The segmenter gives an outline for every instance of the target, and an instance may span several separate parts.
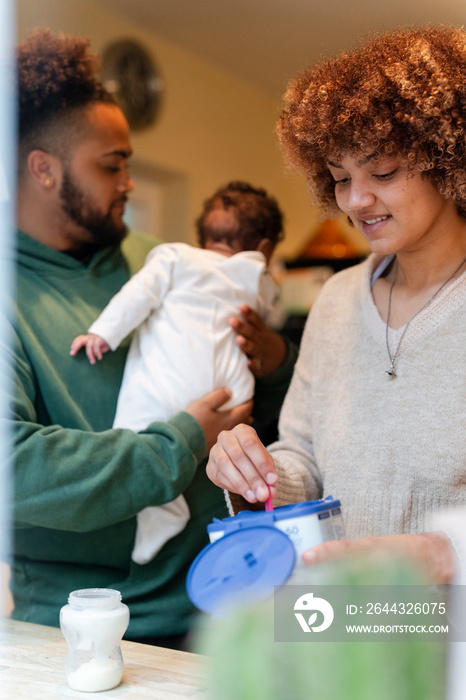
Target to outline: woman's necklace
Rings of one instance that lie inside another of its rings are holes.
[[[430,304],[438,295],[448,283],[457,273],[466,262],[466,256],[457,267],[422,307],[409,319],[405,326],[393,355],[391,353],[389,343],[389,324],[391,307],[392,293],[397,276],[398,268],[398,259],[396,259],[391,283],[389,292],[387,318],[386,323],[386,345],[388,354],[390,361],[390,366],[386,373],[391,376],[396,377],[396,361],[400,353],[400,348],[404,337],[410,324],[423,310],[427,308]]]

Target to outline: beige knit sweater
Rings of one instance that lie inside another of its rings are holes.
[[[432,514],[446,507],[466,504],[466,274],[462,275],[411,322],[402,343],[397,363],[397,377],[391,377],[385,372],[390,364],[386,347],[385,326],[373,302],[370,283],[372,272],[381,259],[371,256],[367,261],[333,276],[325,285],[313,307],[305,328],[300,354],[280,418],[280,440],[270,447],[280,475],[276,505],[332,495],[341,500],[347,536],[352,539],[397,533],[417,533],[430,530]],[[392,354],[404,329],[389,334]]]

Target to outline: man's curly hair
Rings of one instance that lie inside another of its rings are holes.
[[[19,112],[19,132],[20,152],[24,156],[34,148],[44,148],[59,147],[57,136],[65,130],[78,127],[77,112],[91,104],[101,102],[114,104],[114,100],[96,76],[99,66],[98,56],[89,50],[89,41],[84,38],[65,35],[56,35],[47,29],[37,29],[17,47],[18,92]]]
[[[254,250],[261,239],[266,238],[271,240],[275,246],[283,237],[283,215],[275,198],[269,195],[264,188],[256,188],[246,182],[240,181],[233,181],[218,189],[209,199],[204,202],[202,213],[196,221],[198,240],[201,247],[205,247],[206,241],[223,242],[232,247],[244,250]],[[218,211],[226,212],[229,216],[215,216]]]
[[[336,213],[334,182],[327,167],[328,159],[338,162],[346,153],[380,156],[401,154],[410,171],[419,170],[443,196],[454,201],[460,214],[466,217],[466,32],[461,28],[438,27],[404,30],[373,37],[365,46],[305,70],[289,85],[285,97],[285,107],[279,119],[277,131],[291,165],[306,175],[311,195],[327,214]]]

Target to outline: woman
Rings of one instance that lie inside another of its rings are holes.
[[[280,440],[266,451],[248,425],[221,434],[211,453],[207,472],[214,483],[242,497],[231,497],[234,508],[259,505],[267,498],[270,485],[275,504],[333,495],[342,500],[349,541],[328,543],[304,554],[308,564],[374,545],[403,551],[424,561],[435,581],[449,582],[456,566],[454,551],[444,533],[433,531],[432,514],[447,507],[466,504],[466,439],[465,435],[466,285],[466,34],[462,29],[434,28],[398,32],[375,38],[364,47],[305,71],[289,86],[277,131],[291,163],[307,177],[311,194],[327,214],[341,209],[367,240],[373,253],[368,260],[331,278],[324,287],[308,319],[294,376],[280,417]]]

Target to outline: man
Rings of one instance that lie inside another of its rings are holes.
[[[14,300],[16,314],[11,362],[1,368],[1,386],[7,387],[12,366],[15,379],[10,394],[15,480],[12,585],[15,618],[50,625],[59,625],[58,612],[71,590],[90,587],[118,588],[132,615],[127,637],[176,647],[188,629],[193,610],[185,591],[185,578],[190,562],[206,542],[206,525],[214,515],[225,515],[221,491],[208,482],[202,462],[219,432],[250,418],[250,402],[227,412],[216,411],[230,396],[223,388],[194,403],[166,423],[152,423],[142,433],[111,429],[127,350],[127,342],[97,367],[90,367],[85,356],[71,359],[67,353],[71,340],[94,319],[133,272],[141,266],[154,240],[128,233],[122,219],[127,196],[133,189],[127,166],[131,151],[128,126],[122,112],[95,76],[97,63],[85,40],[38,31],[19,47],[19,146],[17,288]],[[261,325],[255,315],[245,309],[246,319],[234,322],[244,350],[259,367],[266,351],[277,357],[274,374],[259,380],[254,414],[261,414],[261,400],[269,414],[278,410],[290,378],[294,355],[283,348],[283,341]],[[183,493],[192,516],[185,530],[170,541],[152,561],[141,567],[131,560],[137,513],[147,506],[164,504]]]

